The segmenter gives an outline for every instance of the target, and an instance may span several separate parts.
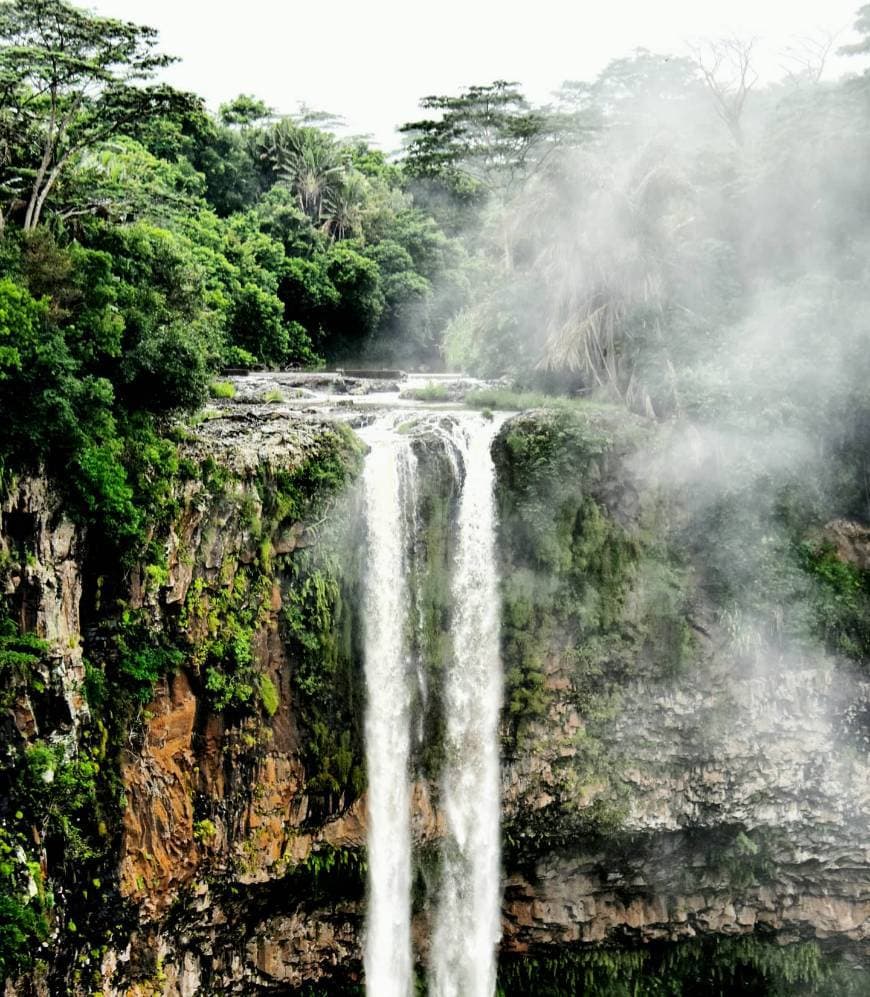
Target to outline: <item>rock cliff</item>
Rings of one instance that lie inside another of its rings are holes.
[[[100,729],[118,809],[105,811],[100,879],[86,902],[71,899],[78,886],[34,827],[35,854],[58,899],[42,954],[51,967],[6,985],[7,995],[37,993],[160,994],[354,992],[360,980],[367,812],[360,751],[359,574],[353,481],[360,454],[347,431],[328,420],[240,403],[199,427],[183,445],[192,472],[180,483],[166,528],[156,539],[164,556],[110,580],[96,576],[85,533],[66,520],[44,481],[20,481],[3,502],[2,552],[6,590],[20,626],[50,645],[38,675],[14,683],[4,702],[3,739],[11,752],[48,740],[72,757],[95,730],[85,691],[92,671],[123,675],[131,701]],[[503,555],[504,653],[507,682],[504,739],[505,880],[503,957],[507,965],[612,947],[749,936],[787,945],[811,940],[855,963],[866,961],[870,919],[870,685],[821,652],[741,642],[703,592],[703,568],[674,558],[665,536],[681,512],[639,473],[635,455],[649,443],[650,429],[595,412],[569,421],[539,412],[510,419],[495,442]],[[431,845],[440,835],[436,762],[423,761],[413,797],[419,854],[414,929],[425,952]],[[840,522],[841,557],[865,557],[863,533]],[[156,647],[170,664],[146,686],[140,672]],[[69,928],[97,904],[112,916]]]

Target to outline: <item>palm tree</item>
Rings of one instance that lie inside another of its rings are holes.
[[[295,126],[291,121],[285,120],[276,125],[266,146],[265,155],[273,162],[273,167],[294,193],[300,208],[316,226],[322,222],[325,198],[334,198],[343,181],[346,170],[344,153],[337,140],[332,136],[315,128]]]
[[[324,231],[335,239],[340,240],[358,234],[362,227],[362,216],[368,193],[368,187],[364,176],[356,171],[346,173],[339,186],[326,190],[322,201],[321,216]]]
[[[647,390],[626,358],[635,354],[625,347],[638,325],[643,327],[644,334],[664,342],[663,320],[672,295],[673,277],[681,265],[679,232],[691,223],[689,184],[652,148],[646,148],[616,172],[587,174],[584,185],[589,193],[569,229],[568,239],[546,239],[537,265],[552,293],[546,321],[546,338],[538,367],[549,370],[570,370],[580,373],[590,382],[619,396],[632,407],[651,413],[653,405]],[[552,205],[564,217],[565,203]]]

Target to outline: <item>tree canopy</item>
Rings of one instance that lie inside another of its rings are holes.
[[[30,232],[39,224],[46,202],[79,156],[117,134],[134,132],[141,121],[154,117],[168,118],[190,114],[200,107],[199,99],[161,84],[139,85],[172,60],[156,51],[156,32],[148,28],[90,14],[60,0],[8,0],[0,6],[0,125],[4,150],[2,188],[8,201],[4,214],[23,206],[23,229]]]

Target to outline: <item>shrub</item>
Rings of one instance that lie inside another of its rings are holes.
[[[227,399],[235,398],[236,392],[235,386],[229,382],[214,381],[209,386],[209,392],[212,398]]]

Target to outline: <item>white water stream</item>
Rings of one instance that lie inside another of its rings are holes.
[[[446,680],[446,760],[442,784],[442,801],[446,817],[448,837],[443,848],[441,891],[435,917],[430,964],[430,992],[436,997],[493,997],[496,980],[495,950],[500,936],[500,792],[498,724],[502,698],[502,682],[499,649],[500,626],[491,445],[494,430],[490,423],[463,420],[460,425],[466,432],[461,449],[465,472],[457,527],[458,542],[452,586],[453,615],[453,658]]]
[[[430,921],[430,939],[423,943],[430,997],[494,997],[496,982],[496,955],[500,932],[500,789],[498,724],[502,698],[499,604],[491,444],[504,415],[493,420],[448,400],[487,385],[456,375],[395,375],[387,371],[372,380],[339,373],[259,372],[235,379],[235,404],[246,405],[260,416],[264,429],[280,436],[284,419],[346,421],[369,445],[363,477],[366,555],[364,590],[365,749],[367,772],[368,896],[364,945],[365,984],[368,997],[411,997],[415,992],[415,954],[412,939]],[[433,497],[450,502],[449,532],[448,661],[427,662],[422,582],[429,553],[424,528],[433,498],[425,467],[429,448],[455,487]],[[443,748],[444,761],[435,806],[444,819],[440,883],[424,899],[423,917],[412,927],[412,786],[415,752]],[[436,699],[444,706],[443,745],[423,745],[424,732],[440,727],[427,722]]]
[[[410,927],[411,906],[410,895],[411,861],[409,762],[410,738],[410,714],[409,655],[405,645],[408,602],[404,579],[407,575],[406,553],[408,542],[403,504],[413,472],[413,456],[405,441],[391,433],[373,435],[364,473],[365,505],[368,540],[365,611],[365,672],[368,700],[365,726],[368,779],[368,844],[369,898],[364,961],[368,993],[380,997],[409,997],[412,991],[412,965]]]
[[[423,416],[417,428],[440,441],[456,481],[461,487],[454,527],[450,597],[452,657],[441,680],[446,719],[441,801],[447,833],[443,846],[441,886],[434,903],[429,963],[429,989],[433,997],[492,997],[495,990],[495,954],[500,932],[500,799],[498,725],[502,691],[491,445],[496,426],[476,413],[451,413],[449,418]],[[426,708],[425,670],[412,649],[412,635],[420,621],[411,618],[413,563],[420,525],[419,506],[422,490],[412,446],[414,431],[400,421],[409,414],[392,411],[361,432],[371,447],[364,473],[367,543],[365,672],[367,685],[366,752],[368,771],[368,838],[369,892],[365,954],[366,988],[370,997],[409,997],[413,990],[410,889],[411,875],[410,753],[412,732],[419,737],[423,718],[411,716],[414,701]]]

